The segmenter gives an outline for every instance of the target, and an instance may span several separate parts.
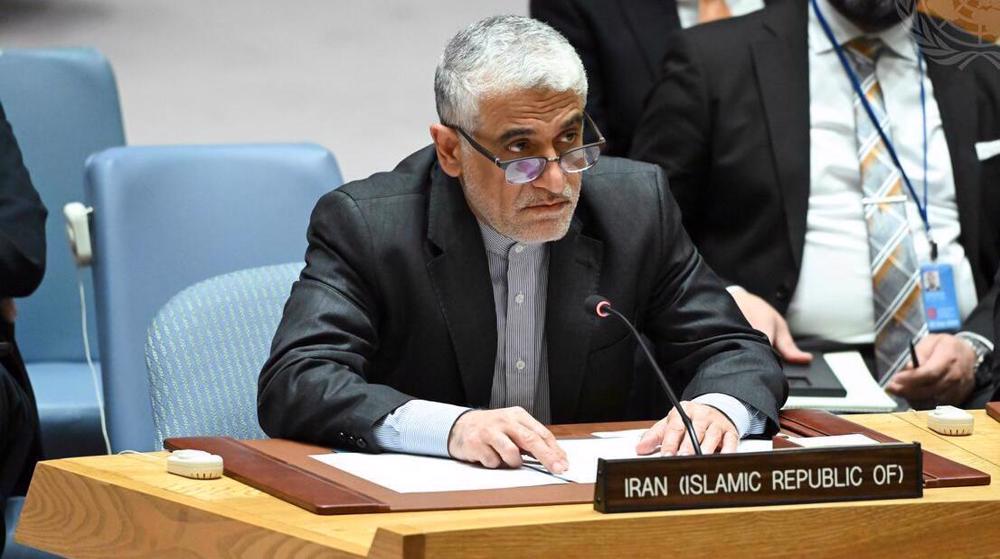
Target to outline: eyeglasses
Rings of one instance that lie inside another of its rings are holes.
[[[505,172],[506,181],[511,184],[524,184],[536,180],[543,172],[548,163],[557,162],[563,171],[570,174],[579,173],[593,166],[598,160],[602,147],[606,142],[596,124],[588,114],[584,113],[585,120],[590,124],[599,140],[566,151],[554,157],[536,156],[517,158],[504,161],[484,147],[469,134],[461,128],[454,126],[446,125],[456,130],[460,134],[480,153]]]

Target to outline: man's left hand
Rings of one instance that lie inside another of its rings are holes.
[[[740,436],[736,427],[725,414],[711,406],[694,402],[682,401],[681,405],[690,418],[704,454],[714,453],[721,448],[723,454],[737,451]],[[694,448],[677,410],[673,408],[666,418],[662,419],[643,435],[636,449],[637,454],[644,455],[650,454],[658,449],[665,456],[694,454]]]
[[[974,368],[977,358],[975,352],[968,343],[952,335],[944,334],[932,334],[924,338],[915,348],[921,365],[915,368],[910,364],[898,372],[886,386],[888,392],[905,398],[911,402],[933,402],[940,404],[960,405],[971,393],[975,385],[975,372]]]

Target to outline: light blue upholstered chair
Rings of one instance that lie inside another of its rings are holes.
[[[269,354],[270,345],[292,286],[302,269],[302,263],[291,263],[243,270],[215,277],[196,284],[175,295],[156,315],[149,330],[145,348],[156,441],[170,437],[193,436],[229,436],[241,439],[266,438],[257,421],[256,400],[258,374]]]
[[[29,298],[18,301],[17,339],[37,398],[45,458],[104,453],[95,388],[84,355],[76,269],[69,250],[62,213],[62,206],[83,196],[84,163],[89,154],[125,143],[115,78],[108,61],[93,49],[8,49],[0,51],[0,96],[34,184],[50,214],[47,221],[47,267],[41,287]],[[90,341],[94,359],[98,358],[90,273],[82,276],[88,300]]]
[[[151,450],[159,445],[154,429],[144,349],[146,334],[156,312],[174,295],[196,282],[237,270],[302,260],[307,244],[305,235],[311,211],[320,197],[343,182],[336,161],[325,148],[308,144],[135,147],[110,149],[94,156],[87,162],[86,201],[92,208],[93,265],[107,418],[113,451],[126,449]]]

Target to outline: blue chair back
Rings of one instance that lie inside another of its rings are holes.
[[[62,208],[66,203],[83,199],[84,161],[92,153],[125,143],[115,78],[108,62],[98,51],[90,49],[5,49],[0,52],[0,98],[18,141],[33,182],[49,212],[46,228],[47,242],[47,265],[44,280],[32,296],[18,303],[17,339],[20,349],[30,371],[32,362],[84,362],[76,271],[66,237]],[[89,305],[92,289],[89,274],[84,274]],[[92,311],[89,316],[91,333],[95,331]],[[92,352],[97,350],[92,337]]]
[[[93,208],[94,275],[107,420],[113,450],[149,450],[156,447],[144,353],[145,336],[156,312],[176,293],[199,281],[236,270],[301,260],[307,247],[305,234],[312,208],[320,197],[343,182],[336,161],[327,150],[312,144],[278,145],[134,147],[114,148],[91,157],[87,163],[86,200]]]
[[[173,297],[155,316],[149,330],[145,347],[155,438],[160,442],[169,437],[200,436],[228,436],[240,439],[266,438],[257,420],[256,397],[259,371],[268,357],[271,342],[292,286],[304,266],[301,262],[248,269],[214,277],[191,286]]]

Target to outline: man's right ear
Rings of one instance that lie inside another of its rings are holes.
[[[430,133],[434,143],[437,154],[439,164],[443,171],[448,175],[456,178],[461,175],[461,146],[458,133],[454,129],[438,123],[430,125]]]

